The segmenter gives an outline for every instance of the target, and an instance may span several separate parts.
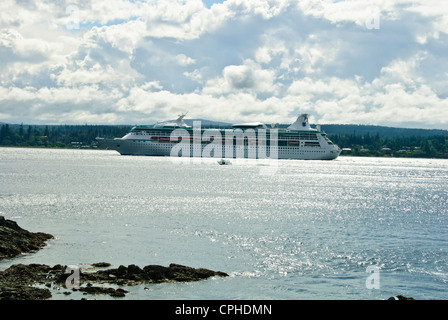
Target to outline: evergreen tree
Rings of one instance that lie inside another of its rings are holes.
[[[29,124],[26,135],[26,141],[30,141],[31,140],[32,132],[32,128]]]

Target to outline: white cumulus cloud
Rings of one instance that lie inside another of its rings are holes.
[[[50,1],[4,0],[0,5],[0,122],[15,122],[64,123],[68,122],[123,123],[151,122],[172,118],[181,112],[189,111],[189,116],[226,121],[241,121],[290,122],[301,112],[312,113],[312,120],[324,123],[363,123],[448,129],[448,88],[448,63],[445,56],[448,51],[448,8],[442,1],[404,0],[383,1],[333,0],[227,0],[223,1],[177,0]]]

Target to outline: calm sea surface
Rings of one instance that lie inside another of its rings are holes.
[[[418,299],[448,299],[448,160],[341,157],[333,161],[278,160],[275,173],[261,174],[274,164],[252,160],[233,160],[230,166],[219,166],[214,159],[200,159],[180,163],[164,157],[141,157],[121,156],[113,151],[0,148],[0,214],[29,230],[50,233],[56,237],[45,248],[35,253],[0,261],[0,270],[17,263],[36,263],[86,266],[96,262],[109,262],[114,266],[135,264],[141,267],[151,264],[167,265],[175,263],[227,272],[231,276],[191,283],[144,285],[125,288],[131,292],[123,299],[384,299],[400,294]],[[75,294],[67,296],[54,291],[54,299],[78,298]],[[107,295],[96,299],[111,299]]]

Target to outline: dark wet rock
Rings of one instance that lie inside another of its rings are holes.
[[[391,297],[387,300],[415,300],[415,299],[411,297],[407,297],[400,295],[396,295],[398,296]]]
[[[92,267],[100,268],[109,267],[112,265],[110,263],[104,262],[100,262],[98,263],[94,263],[93,262]]]
[[[0,271],[0,284],[4,284],[13,283],[17,285],[23,285],[35,283],[45,284],[47,287],[49,282],[54,281],[58,281],[62,278],[61,275],[65,272],[65,268],[63,266],[59,265],[52,267],[46,265],[38,264],[31,264],[27,265],[20,264],[13,265],[4,271]]]
[[[28,286],[15,286],[5,287],[1,286],[0,289],[0,300],[42,300],[46,299],[51,298],[52,295],[49,289],[43,288],[39,288]]]
[[[126,293],[128,293],[129,292],[125,290],[120,288],[117,289],[109,287],[104,287],[89,285],[91,286],[81,287],[80,286],[79,291],[83,292],[86,294],[99,295],[106,294],[111,296],[112,297],[124,297]]]
[[[53,238],[52,235],[40,232],[34,233],[21,228],[16,222],[6,219],[2,216],[0,216],[0,259],[5,258],[10,258],[25,253],[36,251],[46,245],[46,241]]]
[[[10,267],[4,271],[0,271],[0,300],[41,300],[50,298],[52,296],[49,289],[51,286],[51,281],[59,278],[64,269],[62,266],[58,265],[52,268],[48,266],[39,264],[33,264],[27,265],[21,264],[17,264]],[[47,288],[42,288],[34,287],[35,284],[43,284]]]
[[[223,277],[228,275],[222,272],[216,272],[208,269],[200,268],[193,268],[181,265],[175,264],[170,264],[169,268],[170,270],[171,280],[178,281],[196,281],[209,278],[215,276],[219,276]]]
[[[126,286],[131,286],[146,283],[177,282],[198,281],[217,276],[224,277],[228,276],[226,273],[202,268],[194,268],[176,264],[171,264],[167,267],[156,265],[149,265],[142,268],[136,265],[132,264],[126,267],[121,265],[117,268],[109,268],[92,272],[79,271],[80,287],[72,289],[81,291],[86,294],[107,294],[113,297],[123,297],[127,292],[125,289],[97,286],[91,283],[100,284]],[[73,274],[70,272],[66,272],[67,267],[59,264],[52,267],[40,264],[32,264],[28,265],[20,264],[12,266],[5,270],[0,272],[0,299],[21,300],[29,300],[46,299],[51,297],[51,291],[46,288],[66,287],[66,280]],[[32,287],[38,285],[48,287],[43,289]],[[107,263],[102,263],[106,267],[111,265]]]
[[[229,275],[225,273],[202,268],[194,268],[176,264],[171,264],[167,267],[156,265],[150,265],[146,266],[142,269],[135,265],[129,265],[128,267],[121,265],[118,268],[114,269],[101,270],[94,273],[86,273],[82,275],[89,281],[106,282],[110,282],[120,284],[133,285],[135,282],[140,283],[147,282],[151,283],[170,282],[182,282],[197,281],[216,276],[224,277]]]

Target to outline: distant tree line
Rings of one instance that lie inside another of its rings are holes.
[[[111,138],[124,136],[131,128],[130,126],[104,125],[56,125],[52,126],[30,125],[16,125],[2,124],[0,131],[0,146],[7,146],[51,147],[64,148],[97,148],[96,137],[100,137]]]
[[[328,136],[335,144],[344,149],[341,155],[366,156],[422,157],[435,158],[448,158],[448,134],[436,134],[428,137],[428,131],[421,131],[422,135],[386,137],[382,134],[358,133],[354,131],[350,133],[341,131],[335,135],[335,130],[328,130]],[[0,146],[45,147],[68,148],[97,148],[96,137],[111,138],[124,136],[130,130],[132,126],[106,125],[24,125],[18,125],[2,124],[0,131]]]
[[[341,155],[366,156],[382,156],[405,157],[440,158],[448,158],[448,136],[444,135],[396,137],[393,138],[381,137],[379,133],[372,135],[368,133],[362,135],[354,133],[353,134],[335,135],[329,135],[329,138],[340,147],[344,149]]]

